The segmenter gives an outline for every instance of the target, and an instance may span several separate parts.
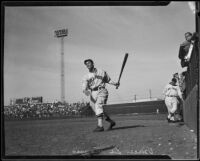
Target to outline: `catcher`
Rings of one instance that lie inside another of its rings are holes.
[[[103,107],[107,102],[108,96],[108,92],[106,88],[105,89],[106,83],[113,85],[117,87],[119,86],[119,83],[113,82],[106,72],[100,69],[95,68],[93,60],[89,59],[88,59],[84,61],[84,63],[90,72],[84,76],[83,81],[83,93],[88,96],[90,97],[90,104],[91,106],[93,111],[94,111],[98,121],[98,125],[97,126],[95,130],[94,128],[94,132],[99,132],[104,131],[103,122],[103,118],[111,124],[107,130],[111,130],[113,126],[117,125],[116,124],[105,112],[103,108]]]

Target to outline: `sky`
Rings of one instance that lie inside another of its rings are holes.
[[[195,32],[195,17],[188,5],[188,2],[172,2],[167,6],[45,6],[5,7],[4,38],[4,104],[8,106],[10,99],[14,98],[33,97],[42,96],[45,102],[51,102],[61,99],[61,43],[60,39],[54,36],[54,31],[61,29],[68,29],[68,36],[64,38],[64,60],[65,82],[65,101],[71,103],[90,100],[82,92],[82,80],[84,76],[88,71],[83,62],[88,58],[93,59],[96,67],[105,70],[109,75],[113,81],[117,81],[119,76],[120,71],[125,53],[130,53],[120,81],[120,86],[117,90],[114,86],[108,84],[107,88],[109,92],[108,104],[133,101],[136,94],[137,99],[148,98],[151,90],[151,97],[162,98],[162,93],[165,86],[171,79],[174,73],[183,71],[178,58],[179,45],[184,41],[184,33],[188,31]]]

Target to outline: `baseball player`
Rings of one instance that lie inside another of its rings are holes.
[[[175,77],[176,81],[176,85],[179,86],[180,86],[180,78],[179,73],[174,73],[173,76],[174,79]]]
[[[119,83],[113,82],[107,73],[103,70],[95,68],[93,60],[89,59],[88,59],[84,61],[84,63],[90,72],[88,74],[84,76],[82,85],[83,91],[84,94],[90,97],[90,104],[93,110],[94,111],[98,121],[98,125],[94,132],[97,132],[104,131],[103,122],[103,116],[107,122],[108,121],[110,124],[109,128],[106,130],[111,130],[113,126],[117,125],[116,124],[105,112],[103,108],[103,104],[104,106],[107,102],[108,96],[108,92],[106,88],[106,83],[113,85],[117,87],[119,86]]]
[[[175,78],[172,78],[171,82],[165,86],[163,93],[165,97],[165,103],[167,107],[168,111],[168,115],[167,118],[168,122],[173,122],[177,121],[175,115],[176,115],[177,107],[178,109],[178,104],[180,103],[178,98],[180,98],[181,101],[183,101],[182,94],[179,86],[176,85],[177,81]]]
[[[184,89],[183,84],[182,80],[183,82],[182,78],[183,80],[183,75],[178,73],[174,73],[176,74],[173,74],[173,78],[175,78],[177,83],[176,82],[177,87],[178,85],[180,89],[182,94],[183,100],[184,98],[184,92],[183,87]],[[183,105],[181,99],[180,101],[180,97],[178,97],[178,99],[180,103],[179,103],[177,108],[178,108],[176,113],[178,114],[175,115],[178,120],[182,120],[183,118]]]

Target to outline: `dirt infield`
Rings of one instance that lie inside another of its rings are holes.
[[[49,156],[76,155],[91,149],[114,146],[105,150],[96,155],[115,155],[113,156],[122,155],[167,155],[174,159],[197,159],[197,139],[195,134],[183,124],[177,123],[169,123],[165,120],[166,116],[165,114],[144,115],[131,114],[127,115],[114,115],[111,117],[115,120],[117,124],[112,131],[106,131],[98,133],[91,132],[96,126],[96,117],[88,118],[65,119],[49,120],[5,121],[5,154],[8,156],[34,156],[47,155]],[[104,128],[108,128],[108,123],[105,122]]]

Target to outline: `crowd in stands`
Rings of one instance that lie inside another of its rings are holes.
[[[30,104],[18,104],[7,106],[4,107],[4,118],[7,119],[22,119],[35,118],[39,119],[46,118],[55,118],[60,117],[58,118],[73,116],[73,117],[84,116],[89,116],[93,115],[93,113],[90,107],[89,103],[85,102],[80,102],[69,104],[71,103],[63,103],[60,102],[56,103],[50,103]]]

